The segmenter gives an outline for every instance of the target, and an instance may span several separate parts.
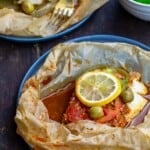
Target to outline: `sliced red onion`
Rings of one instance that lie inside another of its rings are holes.
[[[135,126],[143,122],[144,120],[144,118],[147,114],[150,109],[150,102],[148,102],[141,112],[132,120],[128,126],[128,127],[131,126]],[[149,96],[150,96],[150,95],[149,94]],[[150,100],[150,99],[149,98],[149,100]]]

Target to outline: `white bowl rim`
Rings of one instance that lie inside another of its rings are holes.
[[[150,7],[150,4],[146,4],[139,2],[138,2],[134,0],[127,0],[130,1],[132,3],[136,4],[140,6],[141,4],[141,6]]]

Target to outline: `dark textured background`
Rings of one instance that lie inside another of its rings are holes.
[[[14,118],[16,107],[16,103],[18,88],[24,75],[29,68],[34,62],[36,60],[45,52],[50,48],[58,43],[77,37],[95,34],[109,34],[122,36],[134,39],[150,46],[150,22],[145,22],[138,19],[134,17],[125,11],[119,4],[117,0],[111,0],[106,5],[94,13],[90,19],[80,27],[72,32],[64,36],[57,39],[40,43],[28,44],[20,43],[16,43],[9,41],[7,41],[0,39],[0,150],[27,150],[27,146],[23,140],[16,134],[16,126],[14,122]]]

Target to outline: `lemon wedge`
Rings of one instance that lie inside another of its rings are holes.
[[[102,106],[107,104],[113,101],[121,92],[121,83],[118,78],[113,75],[114,74],[109,73],[96,69],[97,70],[90,71],[83,74],[76,80],[76,84],[75,91],[76,95],[81,102],[82,103],[87,106],[91,107],[92,106]]]

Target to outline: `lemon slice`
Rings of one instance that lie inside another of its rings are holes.
[[[87,72],[80,76],[76,81],[76,85],[75,89],[76,95],[81,102],[85,105],[90,107],[93,106],[102,106],[109,103],[115,99],[121,92],[121,84],[118,78],[113,75],[113,74],[105,72],[99,70],[95,70],[93,71]]]

